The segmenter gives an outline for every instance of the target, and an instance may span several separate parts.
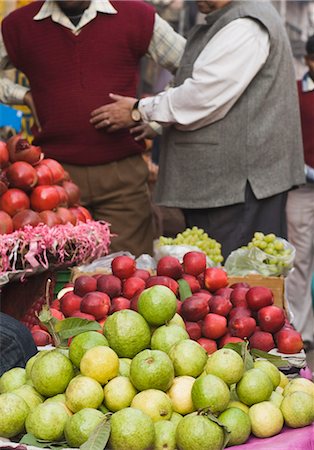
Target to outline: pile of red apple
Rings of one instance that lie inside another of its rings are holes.
[[[75,226],[78,221],[85,222],[91,219],[90,213],[83,207],[79,205],[80,191],[77,185],[70,180],[69,175],[56,160],[44,157],[40,147],[29,144],[28,141],[17,135],[10,138],[7,143],[0,141],[0,234],[8,234],[27,225],[35,226],[42,222],[50,227],[60,224],[71,223]]]
[[[54,316],[59,319],[66,317],[80,317],[104,323],[108,315],[122,309],[137,309],[138,297],[144,289],[157,284],[167,286],[177,295],[177,312],[183,317],[189,337],[200,343],[209,354],[230,342],[240,342],[247,339],[251,347],[267,352],[276,347],[280,353],[291,354],[300,352],[303,347],[301,335],[289,324],[284,309],[274,305],[273,293],[269,288],[261,286],[250,287],[246,282],[229,285],[227,274],[224,269],[216,267],[206,269],[206,255],[201,252],[194,251],[184,254],[182,265],[176,257],[166,256],[159,260],[156,275],[151,275],[149,271],[136,268],[135,260],[127,256],[118,256],[112,260],[112,274],[82,275],[75,279],[74,284],[70,285],[67,292],[51,304],[51,310]],[[179,297],[179,279],[185,279],[193,295],[181,301]],[[39,335],[40,331],[37,326],[31,330],[38,346],[52,341],[48,333]]]

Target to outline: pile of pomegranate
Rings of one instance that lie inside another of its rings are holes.
[[[0,234],[8,234],[27,225],[35,226],[42,223],[52,227],[59,224],[71,223],[75,226],[79,221],[84,222],[91,219],[90,213],[83,207],[79,205],[80,197],[79,187],[71,181],[69,175],[55,159],[45,158],[40,147],[32,145],[20,136],[16,135],[10,138],[7,143],[0,141]]]
[[[303,347],[301,335],[289,323],[284,309],[275,305],[272,290],[263,286],[251,286],[245,282],[229,285],[227,273],[220,267],[206,268],[206,254],[196,251],[185,253],[182,264],[174,256],[164,256],[158,262],[156,275],[152,275],[148,270],[137,269],[135,260],[127,256],[118,256],[112,259],[112,274],[79,275],[73,283],[69,283],[60,293],[59,299],[55,299],[51,305],[51,313],[58,319],[69,317],[79,317],[98,321],[102,326],[109,315],[121,309],[136,309],[139,296],[143,290],[155,285],[164,285],[171,289],[177,297],[177,312],[183,319],[189,336],[203,346],[209,354],[229,343],[248,340],[251,348],[262,350],[267,352],[276,347],[280,353],[291,354],[300,352]],[[45,345],[51,342],[51,337],[36,321],[36,317],[27,317],[24,322],[31,330],[37,345]],[[189,284],[192,295],[180,300],[179,279],[183,279]]]

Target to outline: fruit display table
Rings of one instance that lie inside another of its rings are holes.
[[[248,441],[245,444],[237,446],[233,446],[232,449],[237,450],[265,450],[269,449],[274,450],[314,450],[314,422],[312,424],[308,426],[303,428],[293,429],[285,427],[281,433],[277,435],[270,438],[262,439],[254,437],[250,437]]]
[[[246,444],[230,447],[235,450],[313,450],[314,446],[314,422],[312,425],[302,428],[297,429],[285,428],[283,430],[280,434],[270,438],[262,439],[251,437]],[[10,442],[8,439],[0,438],[0,449],[7,449],[30,450],[39,450],[38,447],[28,446]]]

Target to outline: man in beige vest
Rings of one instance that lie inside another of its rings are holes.
[[[155,193],[157,204],[182,208],[188,227],[195,225],[204,229],[212,237],[221,242],[223,255],[227,257],[231,251],[249,242],[255,231],[270,232],[282,237],[286,237],[285,205],[288,191],[294,186],[304,182],[302,145],[296,86],[290,45],[280,17],[270,2],[221,0],[196,2],[200,11],[206,14],[205,24],[194,27],[188,37],[186,48],[175,77],[173,87],[157,96],[139,100],[112,95],[116,103],[94,111],[92,121],[97,126],[113,132],[121,127],[134,126],[138,120],[159,122],[164,128],[160,157],[159,176]]]

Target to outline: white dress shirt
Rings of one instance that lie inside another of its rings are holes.
[[[176,33],[168,23],[156,14],[152,38],[148,50],[148,55],[155,61],[171,72],[173,72],[177,69],[185,47],[185,38]],[[54,1],[45,1],[38,13],[34,16],[33,20],[42,20],[49,17],[55,22],[69,29],[76,35],[80,33],[81,29],[96,17],[97,13],[110,14],[118,14],[117,10],[112,6],[109,0],[92,0],[89,6],[84,12],[77,26],[74,25],[58,6]],[[26,93],[29,89],[14,83],[13,81],[5,77],[4,70],[13,68],[8,56],[1,33],[0,36],[0,101],[9,104],[23,104],[23,100]]]
[[[269,35],[266,29],[257,22],[249,18],[240,18],[231,22],[220,30],[208,43],[195,61],[191,78],[187,78],[182,85],[167,90],[154,97],[145,98],[140,101],[139,108],[144,121],[155,121],[165,126],[176,123],[177,129],[194,130],[210,124],[223,118],[228,112],[247,87],[263,65],[268,57],[270,48]]]

